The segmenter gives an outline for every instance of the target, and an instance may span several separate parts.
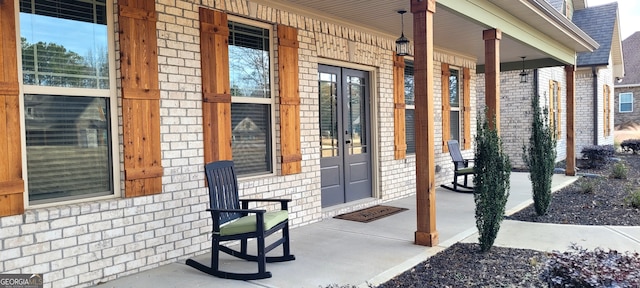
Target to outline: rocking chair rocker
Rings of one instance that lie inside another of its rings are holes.
[[[447,143],[448,149],[454,165],[454,180],[450,183],[454,186],[452,187],[445,185],[441,185],[441,187],[454,191],[458,192],[469,193],[473,193],[473,186],[468,185],[468,176],[474,174],[473,167],[469,167],[469,162],[473,162],[473,159],[464,159],[461,153],[458,141],[456,140],[449,140]],[[459,183],[457,178],[461,176],[464,177],[463,183]]]
[[[205,170],[209,188],[210,209],[206,209],[211,213],[213,223],[211,268],[191,259],[186,260],[186,264],[203,272],[222,278],[242,280],[251,280],[268,278],[272,276],[271,272],[266,271],[266,263],[295,260],[294,255],[290,254],[289,230],[287,206],[291,199],[257,199],[243,200],[239,199],[238,192],[237,180],[232,161],[220,161],[206,164]],[[258,273],[235,273],[219,270],[219,255],[221,251],[231,255],[249,261],[255,261],[258,265]],[[280,202],[280,210],[267,212],[266,210],[254,209],[248,209],[249,202]],[[256,238],[257,255],[248,255],[247,250],[247,239]],[[282,231],[282,237],[265,247],[265,238],[278,231]],[[230,248],[221,244],[222,241],[240,240],[240,251]],[[266,254],[281,244],[283,248],[283,256],[267,257]]]

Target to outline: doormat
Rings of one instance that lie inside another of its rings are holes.
[[[405,208],[395,207],[390,206],[380,205],[375,206],[335,216],[334,218],[359,222],[366,223],[386,217],[409,209]]]

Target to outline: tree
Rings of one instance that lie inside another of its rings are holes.
[[[549,125],[547,109],[540,109],[539,96],[536,92],[532,100],[532,107],[533,111],[531,132],[529,140],[529,147],[523,146],[523,160],[527,166],[530,172],[529,177],[532,184],[532,190],[535,210],[538,215],[543,215],[547,212],[551,199],[551,187],[556,155],[556,150],[555,125]]]
[[[479,236],[480,247],[482,252],[489,251],[493,245],[503,219],[507,200],[509,195],[511,166],[508,155],[504,152],[502,142],[495,128],[491,127],[486,119],[479,115],[477,122],[478,131],[475,140],[474,175],[474,199],[476,206],[475,215]]]

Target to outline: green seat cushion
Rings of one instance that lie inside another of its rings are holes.
[[[467,168],[463,168],[458,170],[457,173],[458,174],[472,174],[474,173],[473,168],[474,167],[469,167]]]
[[[220,227],[220,235],[224,236],[233,235],[252,232],[256,232],[256,215],[252,214],[241,218],[224,226]],[[265,230],[271,229],[278,224],[288,219],[288,211],[284,210],[276,211],[266,212],[264,215],[264,224]]]

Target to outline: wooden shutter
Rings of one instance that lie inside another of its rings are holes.
[[[464,68],[463,71],[463,124],[464,136],[463,143],[464,141],[463,149],[468,150],[466,149],[471,149],[471,115],[470,84],[470,68]]]
[[[16,215],[24,213],[24,183],[22,176],[21,142],[19,108],[19,90],[17,64],[17,51],[14,1],[10,0],[0,1],[0,56],[0,101],[0,216]]]
[[[610,89],[608,85],[604,85],[603,88],[603,132],[605,137],[610,135],[610,125],[609,121],[610,117],[609,113],[610,101]]]
[[[405,64],[403,56],[397,56],[394,52],[393,63],[393,71],[394,115],[394,151],[395,159],[404,159],[406,156],[406,151],[407,147],[406,142],[405,103],[404,92],[404,74]]]
[[[278,25],[278,71],[280,98],[280,127],[282,175],[296,174],[301,172],[301,162],[302,158],[301,154],[300,131],[300,107],[299,86],[298,49],[299,43],[297,39],[297,28],[282,25]]]
[[[161,165],[160,134],[159,93],[157,48],[155,0],[118,0],[120,47],[120,59],[122,90],[125,185],[125,197],[131,197],[161,193],[163,169]]]
[[[562,105],[561,99],[562,101],[561,92],[561,87],[559,82],[556,82],[555,92],[557,96],[555,106],[556,104],[556,113],[557,113],[556,117],[557,121],[556,126],[557,132],[556,139],[560,139],[562,135],[562,124],[561,126],[562,119],[562,115],[561,111],[562,111]]]
[[[232,137],[231,122],[231,105],[228,46],[229,29],[226,14],[221,12],[200,7],[199,11],[200,23],[200,41],[201,55],[203,103],[202,102],[203,116],[204,157],[205,163],[222,160],[232,160],[232,150],[231,141]]]
[[[442,75],[441,79],[442,95],[442,141],[442,146],[443,152],[448,152],[447,142],[450,138],[450,106],[449,79],[450,75],[449,64],[445,63],[441,64]]]

